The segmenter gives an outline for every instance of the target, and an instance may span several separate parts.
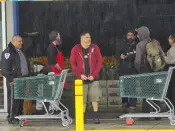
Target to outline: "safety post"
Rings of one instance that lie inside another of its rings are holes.
[[[76,127],[76,131],[84,131],[84,110],[82,109],[84,108],[83,104],[84,106],[83,101],[83,81],[81,80],[75,80],[75,111]]]

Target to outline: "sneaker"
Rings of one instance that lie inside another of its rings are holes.
[[[95,119],[94,120],[94,124],[100,124],[100,120],[97,118]]]
[[[136,107],[129,107],[128,110],[129,113],[135,113],[135,111]]]
[[[134,106],[130,106],[129,109],[134,110],[137,108]]]
[[[92,123],[96,124],[100,124],[99,115],[98,117],[98,112],[94,112],[94,116],[93,120],[94,122]]]
[[[8,124],[19,124],[19,120],[14,118],[9,118],[8,120]]]

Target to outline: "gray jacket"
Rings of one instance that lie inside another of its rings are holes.
[[[150,37],[150,32],[148,28],[144,26],[140,27],[137,31],[139,36],[140,41],[137,45],[136,47],[136,51],[135,66],[136,68],[139,73],[148,72],[150,72],[150,69],[148,64],[146,60],[146,47],[147,43],[151,40]]]
[[[168,49],[167,56],[164,56],[165,62],[168,64],[175,64],[175,44],[173,44],[169,50]]]
[[[147,58],[146,46],[149,42],[151,40],[150,36],[150,32],[148,28],[144,26],[140,27],[137,31],[139,36],[140,42],[137,44],[136,49],[135,67],[138,73],[150,72],[152,71],[148,62],[147,63],[147,59],[146,56]],[[164,55],[164,53],[161,47],[159,42],[156,40],[154,40],[157,44],[162,55],[163,57]]]

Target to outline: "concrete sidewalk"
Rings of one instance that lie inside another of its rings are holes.
[[[149,130],[154,129],[175,129],[175,126],[171,126],[168,119],[166,118],[163,119],[158,121],[152,120],[146,121],[142,121],[136,120],[135,121],[134,125],[129,125],[131,126],[126,125],[124,120],[120,119],[103,119],[101,120],[101,124],[97,125],[93,124],[91,119],[88,120],[88,124],[85,124],[85,129],[90,130],[104,129],[108,130],[113,129],[126,129],[124,130],[131,129],[145,129]],[[28,120],[28,123],[22,127],[19,127],[19,125],[9,125],[7,121],[5,119],[1,119],[4,117],[0,117],[0,131],[62,131],[75,130],[75,123],[72,124],[67,127],[63,127],[61,124],[61,120],[60,119],[58,120]],[[1,113],[0,115],[3,116]]]

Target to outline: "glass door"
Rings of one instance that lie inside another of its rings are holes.
[[[1,56],[2,52],[6,47],[6,29],[5,22],[6,24],[5,13],[5,2],[0,2],[0,44],[1,42],[0,47],[0,112],[7,112],[7,91],[4,77],[2,75],[2,71]]]

